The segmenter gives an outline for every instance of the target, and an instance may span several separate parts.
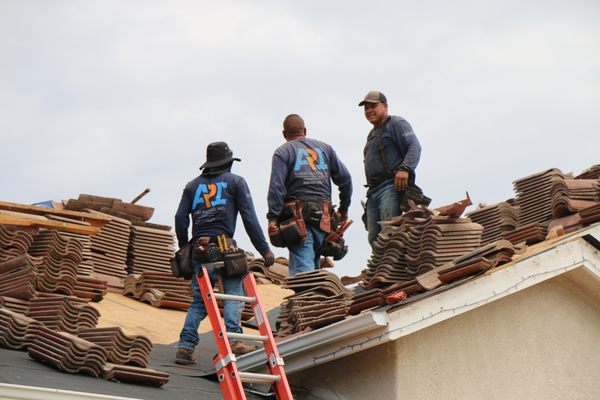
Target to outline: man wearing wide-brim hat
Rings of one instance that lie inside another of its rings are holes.
[[[186,184],[175,218],[175,229],[180,248],[188,242],[188,231],[191,215],[193,239],[205,238],[214,244],[217,236],[224,235],[228,238],[233,238],[238,214],[241,214],[245,229],[253,245],[263,257],[267,268],[274,263],[274,257],[259,224],[247,182],[241,177],[230,172],[234,161],[242,161],[234,156],[226,142],[216,142],[208,145],[206,153],[206,162],[200,167],[202,174]],[[207,315],[197,280],[192,278],[193,300],[188,310],[178,345],[175,362],[181,364],[191,364],[195,362],[194,351],[199,341],[198,330],[200,323]],[[224,301],[224,321],[228,332],[242,333],[240,322],[243,303],[236,301]],[[225,294],[243,296],[242,276],[232,277],[222,277]],[[234,354],[243,354],[255,349],[255,346],[250,346],[236,340],[230,345]],[[209,255],[205,262],[219,261],[218,255]],[[202,262],[194,261],[194,274],[200,270]],[[209,274],[213,285],[216,280],[215,270],[210,269]]]

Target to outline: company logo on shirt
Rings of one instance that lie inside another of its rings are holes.
[[[194,210],[198,204],[204,204],[208,208],[218,205],[224,205],[227,203],[227,199],[222,197],[223,193],[223,189],[227,188],[227,182],[216,182],[218,183],[204,184],[200,184],[197,188],[192,207]]]
[[[303,165],[308,165],[312,171],[321,170],[327,170],[328,167],[324,157],[323,152],[321,148],[311,149],[300,148],[297,150],[297,154],[296,161],[294,167],[294,171],[299,171]]]

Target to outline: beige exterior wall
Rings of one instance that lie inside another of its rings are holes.
[[[524,399],[600,399],[600,280],[582,268],[575,270],[437,324],[397,340],[290,376],[290,380],[309,389],[311,393],[323,399],[462,399],[496,399],[501,400]]]

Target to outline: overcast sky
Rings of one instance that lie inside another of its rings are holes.
[[[494,203],[514,196],[511,181],[551,167],[576,173],[600,161],[600,3],[596,1],[285,1],[0,1],[0,200],[24,203],[75,198],[82,192],[131,200],[147,186],[153,190],[139,203],[157,208],[152,222],[171,225],[184,185],[198,174],[208,142],[225,140],[241,160],[232,171],[245,177],[251,189],[257,212],[266,233],[266,196],[273,150],[282,143],[281,124],[286,114],[297,113],[305,118],[309,136],[331,143],[352,174],[355,188],[349,216],[357,221],[346,234],[351,253],[332,270],[339,275],[356,275],[365,267],[370,251],[360,220],[360,201],[365,196],[362,151],[370,126],[357,104],[369,90],[378,89],[387,95],[390,113],[403,116],[411,123],[423,147],[416,180],[438,207],[461,199],[468,190],[474,202]],[[253,250],[240,222],[236,233],[242,247]],[[277,255],[288,255],[284,249],[274,249]]]

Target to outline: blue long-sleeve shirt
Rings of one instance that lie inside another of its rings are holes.
[[[268,212],[267,216],[268,220],[276,219],[282,211],[285,200],[289,198],[306,199],[323,199],[331,202],[331,182],[338,186],[340,203],[338,211],[347,211],[350,205],[352,192],[352,183],[350,174],[344,164],[338,159],[337,155],[330,145],[315,139],[304,137],[300,139],[288,141],[275,150],[272,160],[272,165],[268,196]]]
[[[214,176],[206,176],[200,175],[185,186],[175,218],[175,230],[180,247],[188,241],[188,231],[190,220],[190,213],[192,220],[192,237],[207,236],[213,237],[222,234],[233,237],[235,231],[238,212],[240,213],[246,231],[253,245],[262,256],[269,251],[269,247],[258,221],[249,189],[247,183],[242,177],[229,172]]]
[[[421,146],[410,124],[404,118],[397,116],[391,116],[389,121],[373,128],[370,132],[367,138],[367,142],[364,149],[364,166],[367,182],[373,178],[382,176],[389,172],[395,171],[399,169],[405,169],[414,175],[414,173],[419,161],[421,152]],[[393,181],[393,177],[391,177],[374,187],[370,187],[367,194],[385,182]],[[382,147],[389,171],[386,171],[381,155],[381,149]],[[377,136],[381,136],[381,147]]]

